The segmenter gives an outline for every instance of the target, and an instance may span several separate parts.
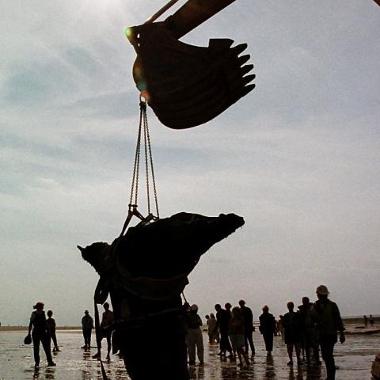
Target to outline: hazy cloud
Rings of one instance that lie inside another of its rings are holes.
[[[255,90],[213,121],[190,130],[174,131],[160,125],[150,109],[149,114],[161,215],[166,216],[183,210],[213,215],[223,212],[235,212],[245,217],[246,224],[233,235],[210,250],[191,275],[185,295],[199,305],[205,315],[217,301],[235,303],[243,296],[256,313],[265,302],[277,314],[284,311],[286,302],[307,295],[313,298],[316,285],[326,282],[344,314],[379,313],[380,307],[378,294],[379,282],[380,169],[379,106],[380,13],[373,1],[343,0],[326,3],[299,0],[291,2],[239,0],[186,37],[184,42],[207,47],[209,37],[230,37],[238,43],[247,42],[257,76]],[[138,94],[131,76],[135,53],[123,34],[123,27],[141,23],[158,9],[156,2],[70,0],[59,3],[43,0],[28,2],[17,0],[0,7],[1,56],[0,61],[0,191],[2,280],[1,305],[13,304],[11,309],[3,308],[0,319],[3,324],[26,323],[33,303],[39,299],[54,310],[58,324],[78,324],[84,309],[90,308],[97,275],[80,257],[76,244],[85,245],[97,240],[110,241],[119,234],[127,208],[138,121]]]

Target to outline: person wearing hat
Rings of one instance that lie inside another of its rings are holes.
[[[195,353],[197,353],[198,360],[200,365],[203,365],[204,361],[204,353],[203,340],[201,328],[202,324],[202,320],[198,314],[198,307],[196,304],[192,304],[188,312],[186,317],[187,331],[186,341],[188,349],[189,361],[189,365],[195,365]]]
[[[344,343],[345,339],[344,332],[344,327],[338,307],[335,303],[328,298],[329,292],[325,285],[321,285],[317,287],[316,292],[318,300],[315,303],[314,310],[315,312],[316,324],[321,350],[321,354],[326,366],[327,376],[327,380],[334,380],[336,370],[334,358],[333,354],[334,346],[337,341],[337,336],[339,331],[339,337],[340,343]]]
[[[94,325],[93,318],[89,315],[89,311],[85,309],[84,315],[81,320],[83,339],[84,337],[84,345],[82,348],[86,350],[89,350],[91,346],[91,336]]]
[[[51,352],[50,345],[50,341],[47,322],[44,310],[44,304],[41,302],[37,302],[33,307],[35,310],[32,312],[28,329],[28,336],[32,335],[35,366],[35,368],[38,369],[40,364],[40,357],[39,353],[40,343],[41,341],[48,362],[48,366],[53,366],[57,365],[53,362]]]

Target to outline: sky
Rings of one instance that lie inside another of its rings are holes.
[[[235,306],[242,297],[257,317],[265,303],[276,316],[286,311],[286,303],[291,300],[297,305],[305,295],[314,300],[316,286],[326,284],[343,315],[379,314],[380,220],[380,7],[372,0],[313,1],[309,0],[239,0],[183,38],[183,42],[206,47],[210,38],[231,38],[237,43],[247,42],[254,66],[256,89],[211,122],[188,130],[172,130],[161,125],[150,109],[148,113],[161,218],[183,211],[212,216],[232,212],[245,217],[245,225],[205,254],[189,277],[190,282],[185,291],[188,301],[199,305],[201,315],[213,312],[213,304],[229,302]],[[141,24],[165,3],[157,0],[83,0],[47,1],[2,0],[0,4],[0,253],[1,263],[0,322],[4,325],[27,324],[34,302],[42,300],[46,309],[52,309],[58,325],[78,325],[85,309],[92,310],[92,295],[99,277],[81,257],[76,244],[85,246],[97,241],[112,241],[119,233],[127,212],[138,120],[138,93],[130,73],[136,55],[123,33],[124,27]]]

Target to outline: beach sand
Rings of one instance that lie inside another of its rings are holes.
[[[57,367],[47,367],[44,353],[41,352],[41,366],[39,371],[34,370],[32,346],[26,346],[22,343],[27,331],[1,331],[0,332],[0,380],[44,379],[57,380],[79,380],[102,379],[99,361],[92,359],[91,355],[95,353],[96,349],[92,348],[90,353],[85,352],[80,348],[83,344],[83,339],[80,331],[68,330],[57,332],[58,343],[62,350],[53,356]],[[205,366],[196,365],[190,368],[191,379],[229,380],[234,379],[259,380],[273,379],[300,380],[320,380],[326,378],[324,367],[313,371],[307,371],[306,367],[296,368],[289,368],[287,364],[288,360],[285,347],[280,336],[275,338],[273,357],[268,359],[265,352],[261,335],[255,331],[254,338],[257,354],[249,370],[241,370],[236,363],[227,360],[221,361],[218,355],[218,345],[208,345],[206,335],[204,335],[205,349]],[[348,335],[345,345],[336,344],[336,350],[337,380],[371,380],[370,373],[372,362],[380,348],[380,334],[370,335]],[[129,379],[126,373],[123,362],[117,355],[113,355],[110,362],[103,361],[108,378],[114,380]],[[105,357],[105,347],[103,343],[103,357]],[[93,334],[92,344],[95,344],[95,339]]]

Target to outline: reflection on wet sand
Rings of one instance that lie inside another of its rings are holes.
[[[80,333],[61,333],[59,337],[61,350],[55,357],[57,367],[47,367],[46,362],[42,362],[39,370],[35,372],[31,347],[22,345],[23,333],[7,333],[1,332],[0,343],[0,379],[32,380],[30,379],[48,380],[103,380],[99,361],[92,359],[91,355],[97,350],[93,347],[90,352],[85,352],[81,349],[82,337]],[[261,335],[256,332],[254,338],[257,353],[248,369],[240,368],[237,362],[225,358],[221,359],[218,355],[218,346],[205,343],[205,366],[196,365],[190,367],[190,374],[192,380],[303,380],[321,380],[327,378],[324,366],[314,366],[309,368],[305,365],[288,367],[287,363],[288,359],[286,349],[280,337],[275,337],[273,355],[267,357]],[[344,345],[337,345],[336,362],[339,367],[336,379],[348,380],[369,379],[372,362],[380,346],[380,335],[362,336],[348,336],[347,341]],[[109,380],[129,380],[125,370],[123,360],[114,354],[109,361],[103,362]],[[206,343],[206,334],[204,338]]]
[[[266,360],[265,375],[264,379],[270,379],[274,377],[275,376],[274,363],[273,356],[271,355],[267,355]]]
[[[47,367],[48,368],[33,369],[33,379],[40,379],[53,380],[57,379],[56,374],[55,368]]]
[[[252,358],[250,367],[246,369],[240,368],[236,361],[224,358],[220,359],[217,355],[218,348],[217,345],[210,345],[206,351],[207,360],[205,366],[190,366],[190,373],[191,379],[197,380],[204,379],[214,379],[229,380],[233,379],[260,380],[278,379],[295,380],[317,380],[322,379],[321,374],[321,366],[307,367],[302,366],[293,368],[286,365],[286,354],[285,350],[281,350],[281,356],[275,355],[268,355],[260,352],[258,356]]]

